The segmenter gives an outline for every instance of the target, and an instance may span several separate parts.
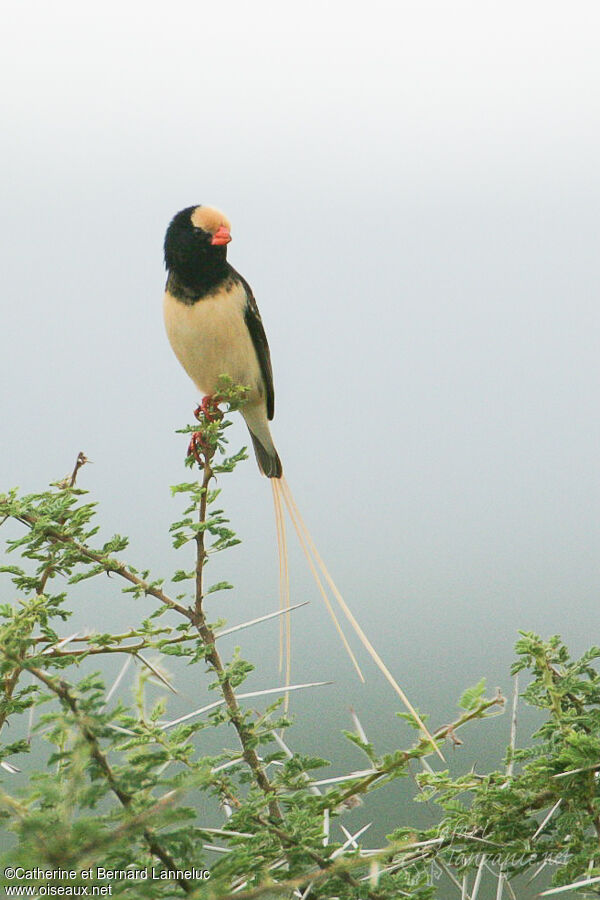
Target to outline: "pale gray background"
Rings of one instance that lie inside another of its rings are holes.
[[[132,535],[131,561],[163,574],[190,561],[171,552],[165,530],[180,506],[169,498],[168,485],[182,479],[185,440],[172,432],[189,418],[197,395],[166,344],[161,317],[163,233],[173,213],[198,201],[221,207],[234,223],[229,258],[253,285],[271,344],[277,396],[274,432],[290,483],[327,561],[366,630],[415,703],[439,724],[450,720],[459,691],[483,675],[510,692],[508,669],[517,628],[562,633],[578,652],[599,638],[598,282],[600,10],[596,2],[485,2],[244,4],[228,2],[127,3],[21,2],[3,12],[3,172],[2,485],[34,490],[67,471],[81,448],[95,461],[80,477],[101,503],[103,528]],[[318,707],[320,752],[362,767],[336,736],[353,703],[373,740],[390,749],[409,740],[392,713],[397,700],[367,661],[368,686],[356,682],[300,556],[293,552],[293,600],[311,597],[311,606],[295,614],[294,680],[334,679],[337,687],[294,699],[296,745],[316,749],[308,723]],[[215,597],[215,611],[234,623],[277,607],[275,536],[269,486],[250,462],[225,484],[224,502],[244,544],[214,564],[214,578],[235,581],[237,591]],[[140,611],[121,602],[113,584],[82,592],[78,623],[134,622]],[[277,684],[275,625],[246,633],[243,650],[263,666],[252,684]],[[458,765],[501,756],[510,725],[507,719],[473,731]],[[389,803],[359,815],[379,817],[379,834],[395,813]],[[231,431],[235,447],[248,439],[240,422]],[[201,696],[190,682],[181,710]]]

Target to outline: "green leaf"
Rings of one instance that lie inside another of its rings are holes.
[[[458,707],[468,711],[475,709],[479,704],[485,693],[486,683],[485,676],[474,686],[464,691],[458,701]]]
[[[234,586],[228,582],[222,581],[212,585],[207,589],[206,593],[209,594],[224,590],[232,590]]]

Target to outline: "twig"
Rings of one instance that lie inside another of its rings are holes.
[[[372,784],[379,779],[391,774],[398,769],[404,767],[412,758],[418,758],[431,751],[431,742],[429,738],[421,736],[416,746],[409,750],[397,755],[393,761],[376,769],[341,795],[337,802],[341,804],[354,795],[367,791]],[[495,697],[482,702],[474,709],[464,713],[458,720],[435,731],[433,735],[435,742],[439,742],[472,719],[480,717],[489,709],[498,705],[503,706],[505,701],[499,692]]]
[[[70,478],[70,487],[74,487],[75,485],[78,473],[81,467],[90,461],[85,455],[82,450],[78,454],[73,471]]]

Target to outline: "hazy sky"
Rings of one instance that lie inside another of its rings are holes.
[[[223,208],[234,225],[229,258],[254,287],[271,345],[276,381],[274,436],[297,500],[350,605],[415,702],[444,723],[460,690],[485,675],[509,692],[508,669],[517,628],[563,633],[578,651],[600,639],[598,341],[600,99],[599,8],[597,2],[313,3],[80,3],[23,1],[6,6],[0,43],[3,90],[2,268],[3,276],[1,489],[18,483],[30,491],[67,472],[81,448],[95,461],[80,477],[101,503],[104,529],[131,534],[133,564],[151,564],[157,575],[187,564],[170,550],[165,529],[178,510],[166,487],[182,478],[185,440],[172,432],[189,419],[197,395],[170,351],[162,326],[162,238],[170,217],[183,206],[202,202]],[[214,610],[234,623],[277,607],[277,571],[270,489],[251,461],[226,486],[224,502],[245,543],[215,565],[215,575],[237,583]],[[381,718],[396,702],[368,664],[369,685],[358,686],[298,555],[294,554],[294,598],[313,601],[296,615],[294,678],[335,677],[338,700],[330,693],[332,733],[346,725],[350,701],[390,744],[397,740],[394,721]],[[260,684],[276,683],[276,628],[264,627],[243,640],[246,653],[271,665]],[[84,594],[80,618],[92,627],[113,614],[110,599]],[[115,621],[134,621],[138,611],[118,603]],[[247,440],[241,423],[232,429],[235,445]]]

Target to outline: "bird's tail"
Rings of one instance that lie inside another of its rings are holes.
[[[281,479],[283,471],[281,461],[272,441],[270,441],[270,445],[265,446],[249,427],[249,432],[251,437],[257,461],[260,470],[267,478]]]
[[[302,518],[285,477],[281,474],[271,481],[275,509],[280,567],[280,598],[283,614],[280,618],[282,624],[280,634],[280,665],[283,658],[284,642],[286,651],[286,684],[290,685],[290,659],[291,645],[289,577],[287,559],[287,548],[284,519],[284,504],[288,512],[318,588],[345,648],[361,680],[365,680],[354,654],[344,633],[323,583],[325,581],[343,613],[361,642],[379,669],[398,695],[419,726],[424,737],[430,741],[438,754],[443,759],[442,755],[421,718],[373,646],[343,598],[324,563]]]
[[[271,435],[264,405],[262,401],[260,403],[248,404],[241,410],[250,433],[259,469],[266,477],[278,479],[282,477],[283,468]]]

